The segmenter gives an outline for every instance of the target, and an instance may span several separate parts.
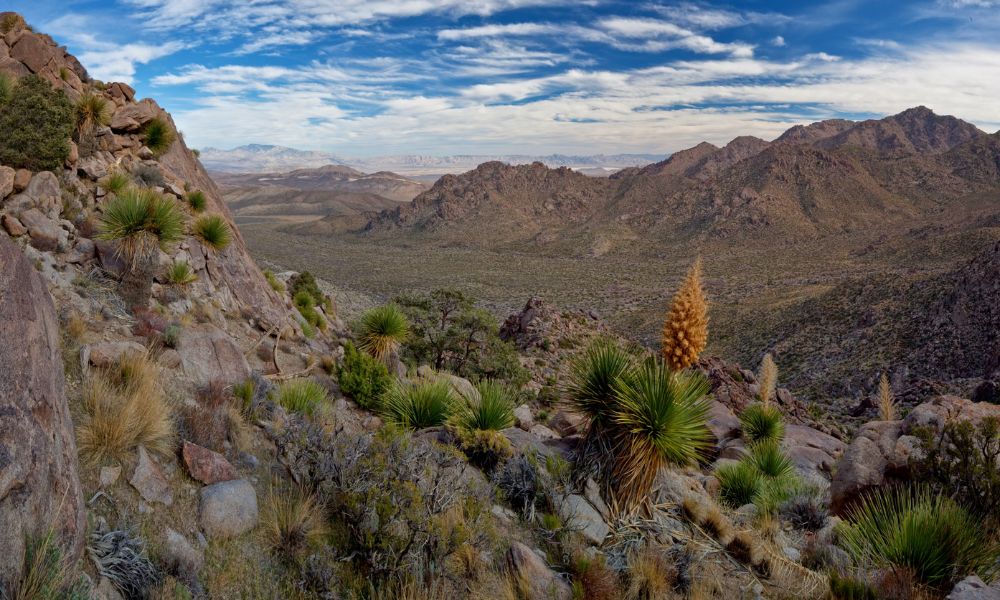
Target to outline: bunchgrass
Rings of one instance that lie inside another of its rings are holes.
[[[116,195],[121,194],[131,184],[132,180],[128,173],[116,169],[110,172],[105,178],[101,180],[101,185],[109,192]]]
[[[300,378],[286,382],[278,388],[277,397],[278,403],[287,410],[304,414],[310,416],[315,416],[322,410],[326,403],[328,392],[322,385],[312,379]]]
[[[745,459],[765,476],[774,479],[784,479],[790,477],[794,474],[794,468],[790,459],[781,449],[778,444],[770,440],[766,440],[749,445],[749,453]]]
[[[755,403],[745,408],[739,417],[744,438],[750,443],[764,441],[780,442],[784,435],[784,421],[783,416],[779,408],[772,404]]]
[[[321,542],[328,532],[322,508],[316,496],[297,486],[287,490],[279,490],[272,488],[263,503],[261,522],[272,550],[282,557],[293,561],[303,556],[308,550]]]
[[[959,580],[970,574],[976,574],[988,582],[997,576],[1000,547],[994,533],[952,499],[924,488],[919,487],[881,490],[863,498],[859,504],[848,510],[845,521],[837,530],[843,545],[858,562],[889,569],[910,570],[919,582],[941,590],[948,590]]]
[[[719,497],[723,504],[732,508],[738,508],[744,505],[753,503],[758,497],[765,485],[764,476],[751,463],[744,461],[733,463],[726,463],[716,469],[714,475],[719,481]]]
[[[270,287],[277,293],[282,294],[286,291],[285,285],[278,279],[272,271],[268,270],[264,270],[263,274]]]
[[[60,548],[54,530],[50,528],[44,535],[26,540],[22,572],[19,580],[12,582],[8,589],[0,588],[0,597],[12,600],[56,600],[84,598],[88,596],[71,588],[70,583],[71,569]]]
[[[386,362],[392,354],[396,351],[409,335],[409,324],[401,309],[395,304],[389,304],[371,309],[362,316],[360,323],[359,348],[379,360]]]
[[[138,261],[153,254],[157,248],[164,249],[170,244],[180,240],[184,233],[184,217],[173,202],[167,200],[153,190],[144,188],[128,187],[107,204],[101,217],[101,239],[117,242],[117,250],[124,260],[132,266]]]
[[[497,431],[514,426],[514,399],[516,394],[507,384],[494,380],[482,380],[475,386],[481,398],[456,412],[456,421],[459,426],[465,429],[475,431]]]
[[[147,123],[143,129],[142,134],[143,143],[148,148],[157,156],[164,154],[176,140],[177,136],[174,130],[167,121],[160,117],[156,117]]]
[[[110,124],[110,113],[108,100],[102,95],[92,93],[88,93],[80,97],[75,106],[76,120],[76,126],[78,133],[85,134],[92,131],[98,127]]]
[[[440,380],[431,382],[422,382],[414,384],[398,383],[387,391],[382,399],[382,414],[386,421],[408,429],[420,429],[443,425],[452,414],[455,404],[454,394],[446,381]]]
[[[193,233],[209,248],[216,251],[222,251],[229,245],[232,239],[232,232],[229,226],[223,218],[219,215],[207,215],[198,219],[195,223],[193,229]]]
[[[195,190],[186,194],[186,201],[194,212],[201,212],[206,208],[207,202],[207,198],[202,190]]]
[[[167,278],[170,283],[176,285],[185,285],[191,283],[197,279],[188,262],[183,260],[178,260],[173,262],[167,270]]]

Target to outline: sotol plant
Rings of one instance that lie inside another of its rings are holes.
[[[232,237],[232,233],[230,227],[220,215],[207,215],[198,219],[195,223],[193,228],[193,232],[202,242],[208,248],[215,251],[222,251],[230,244]]]
[[[892,421],[897,418],[896,403],[887,375],[883,373],[880,378],[878,390],[878,407],[880,420],[885,421]]]
[[[327,390],[315,380],[302,378],[289,381],[280,386],[277,393],[277,400],[280,405],[289,411],[301,413],[310,416],[316,416],[324,406],[328,396]]]
[[[455,398],[449,385],[445,380],[430,382],[423,382],[415,384],[397,384],[388,390],[382,399],[382,412],[386,421],[408,429],[419,429],[443,425],[451,415],[455,406]]]
[[[167,269],[167,278],[170,283],[176,285],[185,285],[191,283],[197,279],[190,266],[187,261],[180,260],[175,262]]]
[[[207,199],[203,191],[196,190],[186,194],[186,200],[193,211],[200,212],[206,208],[207,203]]]
[[[77,133],[81,137],[90,133],[99,126],[107,126],[110,122],[110,113],[108,101],[104,96],[92,93],[87,93],[78,100],[75,107]]]
[[[396,304],[390,304],[371,309],[362,316],[360,323],[359,347],[380,361],[387,362],[409,335],[409,325],[405,316]]]
[[[479,395],[479,400],[457,408],[451,420],[462,447],[473,463],[486,470],[492,470],[503,459],[513,454],[509,440],[499,432],[513,426],[515,421],[514,414],[516,391],[506,384],[495,380],[484,380],[475,385]]]
[[[700,259],[693,264],[681,286],[674,297],[666,318],[662,332],[662,352],[665,359],[673,370],[680,371],[694,363],[706,346],[708,337],[708,308],[701,280],[701,263]]]
[[[164,154],[176,140],[177,136],[174,130],[167,121],[161,118],[157,117],[147,123],[142,132],[143,143],[157,156]]]
[[[115,242],[118,255],[124,260],[127,268],[121,283],[122,296],[129,307],[145,307],[149,302],[157,249],[164,249],[181,239],[184,233],[184,217],[173,202],[168,201],[153,190],[129,187],[106,205],[101,220],[101,239]]]

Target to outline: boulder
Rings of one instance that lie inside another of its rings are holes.
[[[234,480],[209,485],[201,489],[200,518],[201,527],[209,537],[224,538],[237,536],[250,530],[256,525],[258,518],[258,507],[256,494],[252,485],[245,480]]]
[[[540,556],[527,546],[515,540],[511,545],[507,555],[507,565],[515,579],[528,587],[530,600],[569,600],[574,596],[571,587],[556,573],[550,568]]]
[[[60,185],[57,176],[48,170],[35,174],[23,192],[23,194],[33,199],[35,208],[42,212],[51,219],[58,219],[62,206],[62,198]]]
[[[81,365],[86,372],[90,366],[104,368],[111,365],[123,355],[129,353],[146,353],[146,348],[138,342],[126,340],[100,342],[86,345],[81,348]]]
[[[0,202],[14,191],[14,181],[16,172],[13,168],[5,166],[0,166]]]
[[[0,580],[17,580],[21,575],[26,537],[42,535],[51,527],[69,559],[76,560],[82,554],[85,530],[84,508],[78,472],[74,430],[65,394],[64,369],[60,346],[59,324],[54,305],[45,283],[17,246],[4,236],[0,236],[0,340],[4,341],[0,346],[0,549]]]
[[[195,479],[205,484],[210,484],[237,479],[237,474],[234,467],[225,457],[218,453],[185,440],[182,449],[182,457],[191,476]]]
[[[560,410],[549,420],[548,424],[549,428],[553,430],[563,437],[583,433],[586,427],[586,418],[578,414]]]
[[[115,111],[110,124],[111,129],[117,132],[123,131],[130,132],[134,132],[138,131],[157,116],[158,111],[156,105],[151,101],[146,100],[141,102],[132,104],[127,104]]]
[[[26,234],[27,230],[21,222],[21,221],[9,214],[4,214],[2,217],[2,225],[9,235],[13,237],[18,237]]]
[[[530,434],[541,440],[553,440],[561,438],[557,433],[545,426],[540,424],[534,424],[530,430]]]
[[[181,534],[168,527],[164,533],[164,541],[161,556],[165,565],[170,572],[179,573],[182,577],[189,578],[195,576],[201,569],[204,563],[204,554],[202,550],[196,548]]]
[[[25,211],[20,214],[20,220],[28,232],[31,238],[31,244],[36,248],[43,251],[55,251],[59,246],[62,229],[59,227],[58,223],[47,217],[36,209],[32,208]]]
[[[995,582],[991,585],[987,585],[982,579],[975,575],[971,575],[958,583],[946,598],[946,600],[1000,600],[1000,581]]]
[[[716,400],[711,401],[708,424],[709,429],[715,438],[718,444],[728,439],[740,436],[740,421],[728,406]]]
[[[177,349],[180,356],[182,368],[189,379],[202,386],[217,381],[227,384],[241,383],[250,377],[250,368],[241,350],[225,332],[210,324],[202,324],[183,328]]]
[[[132,477],[129,482],[147,502],[159,502],[170,507],[173,501],[171,487],[159,465],[151,458],[143,446],[138,447],[138,462]]]
[[[40,73],[55,59],[55,47],[47,43],[42,36],[26,31],[20,37],[10,50],[11,57],[21,62],[33,73]]]
[[[534,424],[534,418],[530,409],[526,404],[522,404],[514,410],[514,417],[516,426],[525,431],[529,431]]]
[[[32,171],[25,169],[18,169],[15,173],[13,184],[13,192],[18,193],[24,191],[28,186],[32,177]]]
[[[808,480],[825,485],[832,479],[834,466],[846,448],[845,443],[829,435],[806,426],[790,424],[785,427],[785,435],[781,445],[800,474]]]
[[[600,545],[611,530],[600,513],[582,496],[574,494],[568,494],[560,500],[557,507],[558,512],[565,526],[580,533],[583,538],[595,545]]]
[[[543,456],[557,456],[568,460],[572,457],[573,447],[569,440],[563,440],[554,437],[550,439],[541,439],[532,433],[513,427],[500,431],[511,443],[513,448],[519,453],[533,453]]]
[[[94,242],[87,238],[78,238],[70,253],[66,257],[66,262],[73,264],[79,264],[84,263],[94,258],[96,250]]]

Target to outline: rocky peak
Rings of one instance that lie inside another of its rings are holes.
[[[858,123],[852,127],[834,136],[819,140],[815,145],[825,148],[836,148],[848,146],[859,147],[889,153],[905,155],[910,154],[936,154],[945,152],[961,144],[986,134],[973,125],[952,116],[939,116],[925,106],[919,106],[879,120],[869,120]]]

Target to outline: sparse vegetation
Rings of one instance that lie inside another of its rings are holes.
[[[311,417],[317,415],[327,406],[328,392],[323,386],[314,380],[306,378],[300,378],[288,381],[279,386],[277,393],[277,402],[287,410],[307,415]]]
[[[921,488],[913,489],[899,488],[883,490],[868,496],[857,506],[849,510],[846,521],[838,531],[843,544],[861,565],[870,564],[880,568],[911,571],[918,582],[945,591],[969,573],[979,574],[985,581],[993,581],[1000,558],[1000,546],[990,530],[950,498]]]
[[[880,420],[885,421],[891,421],[897,418],[896,403],[887,375],[883,373],[880,378],[878,390],[878,407]]]
[[[207,207],[207,198],[202,190],[195,190],[186,194],[186,201],[194,212],[201,212]]]
[[[299,291],[293,298],[293,303],[303,318],[308,324],[321,330],[325,330],[327,325],[326,322],[315,307],[313,297],[305,291]]]
[[[222,251],[230,244],[232,237],[232,232],[224,218],[219,215],[206,215],[198,219],[193,226],[193,232],[202,242],[208,248],[215,251]]]
[[[385,365],[357,349],[351,342],[345,346],[345,354],[341,364],[338,369],[337,376],[340,389],[362,407],[370,409],[378,408],[380,398],[392,385],[392,380]]]
[[[103,95],[89,93],[82,95],[75,105],[76,127],[78,140],[89,134],[98,127],[108,125],[111,118],[108,101]]]
[[[134,182],[138,185],[147,188],[165,187],[166,182],[161,171],[156,166],[144,164],[139,164],[132,169],[131,174]]]
[[[268,270],[264,270],[263,274],[270,287],[279,294],[283,294],[286,289],[285,285],[278,279],[272,271]]]
[[[488,471],[493,469],[499,462],[512,454],[511,444],[507,438],[498,432],[514,425],[514,413],[516,392],[504,383],[492,380],[483,380],[475,385],[481,399],[458,407],[452,417],[462,448],[474,464]]]
[[[359,348],[363,350],[378,360],[387,363],[409,336],[409,324],[405,316],[398,306],[394,304],[389,304],[371,309],[362,316],[359,325]]]
[[[20,79],[8,93],[8,99],[0,103],[0,131],[4,132],[0,140],[0,164],[17,168],[24,168],[34,171],[49,171],[60,172],[70,153],[69,143],[74,127],[74,109],[66,95],[54,89],[48,81],[36,75],[29,75]]]
[[[673,370],[680,371],[687,368],[696,361],[707,344],[708,334],[708,307],[701,280],[701,259],[695,261],[674,297],[663,327],[662,336],[662,352],[665,359]]]
[[[143,143],[147,147],[157,156],[164,154],[177,139],[177,134],[168,122],[160,117],[156,117],[147,123],[144,127],[142,133]]]
[[[272,488],[264,500],[261,521],[272,549],[286,559],[294,561],[300,560],[311,548],[321,543],[328,532],[323,511],[315,495],[297,486],[293,486],[288,490],[276,489],[272,483]]]
[[[26,539],[21,578],[17,581],[5,583],[0,579],[0,596],[6,600],[84,600],[89,597],[89,591],[72,580],[73,569],[64,556],[53,529],[49,529],[40,537]]]
[[[77,444],[82,457],[92,464],[121,458],[140,444],[152,451],[167,454],[173,446],[174,432],[171,410],[159,384],[157,367],[144,354],[125,354],[108,371],[92,373],[84,384],[82,400],[86,415],[77,429]]]
[[[386,421],[407,429],[419,429],[444,425],[454,410],[456,401],[449,384],[444,380],[429,382],[422,382],[414,384],[398,383],[385,392],[381,400],[381,411]]]
[[[185,285],[191,283],[197,279],[188,262],[183,260],[173,262],[167,271],[167,278],[169,282],[175,285]]]
[[[780,442],[784,436],[784,418],[779,408],[773,404],[767,405],[760,403],[756,403],[745,408],[739,417],[744,438],[751,443],[766,441]]]
[[[132,181],[128,174],[115,168],[101,181],[101,185],[111,194],[118,195],[128,188]]]

